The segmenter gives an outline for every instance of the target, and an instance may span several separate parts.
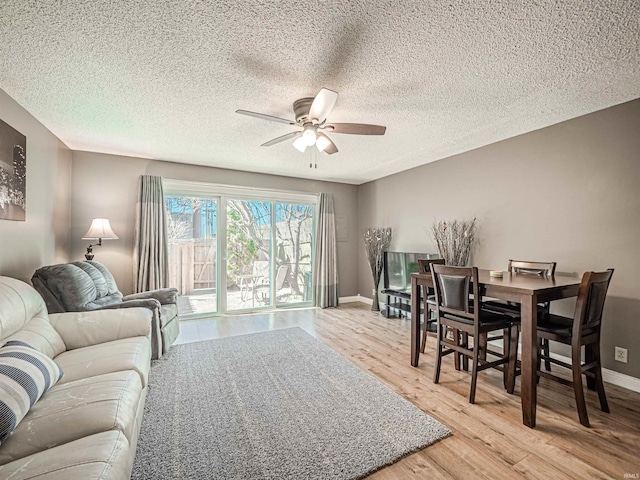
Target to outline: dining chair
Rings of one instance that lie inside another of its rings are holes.
[[[434,281],[436,302],[437,336],[437,354],[434,375],[434,383],[439,383],[442,357],[452,353],[458,353],[471,360],[471,382],[469,402],[474,404],[478,372],[490,368],[498,368],[503,371],[505,387],[509,393],[513,393],[515,384],[515,372],[517,353],[517,329],[508,315],[482,310],[481,306],[477,267],[456,267],[434,264],[430,265]],[[502,353],[488,352],[480,340],[481,336],[502,329],[505,340],[505,346]],[[468,342],[459,342],[458,338],[448,339],[445,332],[448,328],[462,332],[473,338],[473,347],[469,348]],[[486,361],[486,353],[497,356],[498,360]]]
[[[607,413],[610,412],[604,388],[601,369],[600,346],[600,337],[603,309],[607,292],[614,270],[610,269],[603,272],[587,272],[583,275],[578,294],[573,318],[550,314],[538,321],[537,332],[537,337],[571,346],[571,365],[548,356],[542,358],[572,371],[572,380],[557,376],[537,369],[537,376],[550,379],[573,387],[580,421],[586,427],[590,427],[589,423],[582,381],[582,374],[595,380],[595,387],[598,393],[601,410]],[[585,360],[582,362],[581,351],[585,346]]]
[[[557,262],[523,261],[510,259],[508,263],[508,273],[515,274],[543,276],[554,277]],[[492,308],[500,313],[510,314],[510,312],[515,312],[519,315],[521,307],[519,303],[496,300],[484,302],[486,308]],[[550,302],[545,302],[537,304],[537,312],[538,318],[542,318],[550,313]],[[539,343],[539,349],[544,356],[549,358],[549,341],[543,338]],[[551,363],[545,359],[545,369],[551,372]],[[498,336],[488,340],[497,340]]]
[[[422,336],[420,352],[424,353],[426,349],[427,335],[436,335],[437,330],[436,328],[435,307],[435,293],[433,289],[425,286],[423,290],[424,308],[423,306],[424,316],[424,320],[422,326]],[[420,274],[431,274],[430,265],[435,264],[445,265],[445,259],[418,259],[418,269]]]

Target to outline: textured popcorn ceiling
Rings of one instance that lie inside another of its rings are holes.
[[[0,5],[0,86],[71,148],[358,184],[640,97],[640,0],[493,1],[323,0],[274,1],[98,0],[74,1],[1,0]],[[293,119],[292,104],[297,98],[315,95],[324,86],[341,94],[329,120],[387,125],[385,137],[331,135],[340,151],[332,156],[318,155],[318,169],[309,169],[309,155],[299,153],[288,142],[264,148],[258,145],[291,130],[289,126],[234,114],[240,108]]]

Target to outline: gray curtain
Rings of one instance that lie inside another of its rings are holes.
[[[157,176],[140,175],[136,217],[134,271],[134,285],[136,293],[168,287],[168,254],[167,225],[162,182],[162,178]]]
[[[313,278],[315,293],[315,305],[323,308],[338,306],[338,278],[336,232],[333,196],[331,194],[321,193],[317,215],[315,259],[315,265]]]

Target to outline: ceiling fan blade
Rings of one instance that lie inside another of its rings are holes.
[[[334,123],[325,126],[326,131],[333,133],[346,134],[369,135],[384,135],[386,130],[385,126],[367,124],[349,123]]]
[[[296,123],[292,121],[285,119],[264,114],[243,110],[236,110],[236,114],[237,113],[258,118],[265,120],[270,121],[292,125],[296,125]]]
[[[308,118],[311,120],[315,120],[320,124],[324,122],[336,103],[338,96],[337,92],[324,88],[322,88],[313,101],[310,108]]]
[[[295,131],[276,138],[262,144],[261,146],[271,146],[284,141],[300,135],[302,133],[298,131]]]
[[[328,136],[321,132],[318,132],[317,135],[319,137],[316,144],[319,150],[324,152],[330,155],[339,152],[336,146],[334,143]]]

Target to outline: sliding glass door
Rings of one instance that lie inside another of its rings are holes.
[[[308,302],[312,302],[312,270],[314,214],[314,205],[285,203],[275,203],[275,231],[276,251],[275,260],[276,264],[275,287],[275,297],[277,305],[287,305]]]
[[[217,263],[217,225],[218,199],[198,196],[168,195],[165,199],[167,218],[169,253],[169,285],[179,289],[179,310],[181,315],[193,315],[213,313],[218,311],[217,287],[218,285],[216,269]]]
[[[272,260],[271,250],[272,226],[271,215],[272,203],[255,200],[240,200],[228,199],[226,203],[227,214],[226,233],[226,311],[232,311],[261,308],[271,306],[271,282]]]
[[[201,184],[175,181],[165,186],[165,202],[168,216],[169,244],[170,285],[179,289],[179,308],[181,316],[200,316],[221,313],[258,310],[267,308],[312,305],[312,278],[315,202],[315,196],[284,194],[267,191],[263,193],[228,187],[218,187]],[[305,201],[293,200],[286,197],[303,197]]]

